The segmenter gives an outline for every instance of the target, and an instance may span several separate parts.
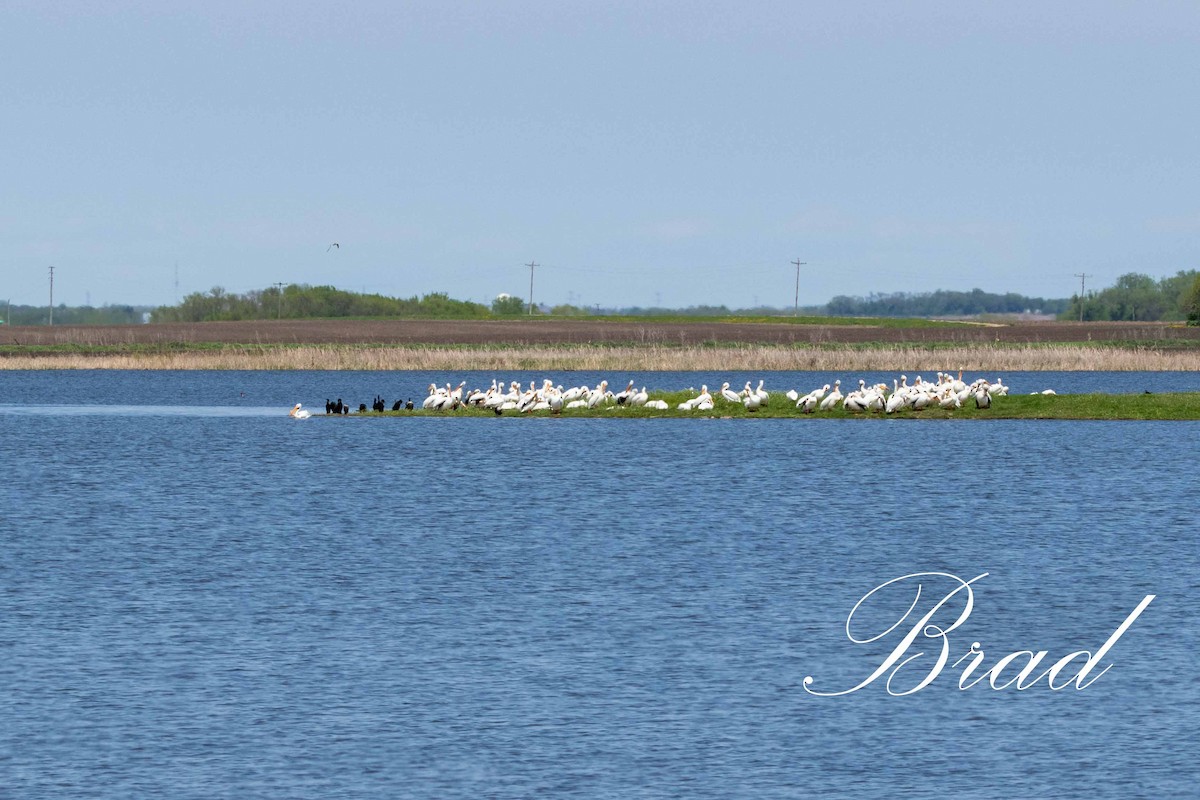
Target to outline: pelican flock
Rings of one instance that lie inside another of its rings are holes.
[[[857,379],[857,388],[843,394],[841,379],[803,393],[794,388],[778,394],[805,414],[817,414],[839,410],[854,414],[889,414],[935,408],[953,411],[969,403],[980,409],[990,408],[993,397],[1007,395],[1010,388],[999,379],[992,381],[981,377],[968,384],[964,381],[961,369],[956,377],[949,373],[938,372],[935,381],[924,380],[919,374],[911,384],[906,373],[893,380],[890,387],[886,382],[869,385],[862,379]],[[673,406],[664,399],[651,397],[645,386],[637,387],[631,379],[620,392],[612,392],[606,379],[595,385],[561,386],[549,379],[531,380],[526,386],[519,382],[494,379],[489,387],[465,391],[465,380],[456,386],[431,383],[419,408],[429,411],[452,411],[462,408],[490,409],[496,414],[546,412],[558,414],[580,409],[603,409],[614,411],[624,408],[668,410]],[[738,404],[748,412],[755,412],[769,404],[772,395],[764,388],[765,381],[760,379],[755,387],[753,381],[746,381],[741,391],[734,391],[729,382],[723,382],[719,390],[711,392],[707,385],[686,390],[690,397],[674,404],[675,410],[689,412],[718,412]],[[292,412],[293,416],[307,416],[298,403]],[[679,392],[661,392],[665,395],[675,395]],[[1054,394],[1053,390],[1045,390],[1042,394]]]

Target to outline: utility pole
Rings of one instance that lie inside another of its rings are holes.
[[[278,290],[278,302],[277,319],[281,319],[282,304],[283,294],[283,288],[285,284],[281,282],[277,282],[275,285]]]
[[[798,317],[798,299],[799,287],[800,267],[806,264],[808,262],[801,262],[799,258],[789,263],[796,265],[796,281],[794,307],[794,316]]]
[[[53,296],[54,274],[55,266],[49,266],[49,297],[50,301],[49,306],[49,325],[52,326],[53,322]]]
[[[534,268],[539,265],[534,261],[524,264],[530,268],[530,288],[529,311],[529,315],[533,316],[533,290]]]
[[[1095,276],[1082,273],[1077,273],[1073,276],[1080,278],[1081,282],[1080,301],[1080,316],[1079,321],[1083,322],[1084,308],[1085,284],[1087,277],[1093,277]]]

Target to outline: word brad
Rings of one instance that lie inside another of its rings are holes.
[[[973,584],[989,574],[984,573],[966,581],[950,573],[926,572],[900,576],[874,588],[857,602],[847,617],[846,636],[856,644],[867,644],[883,639],[908,621],[920,601],[924,579],[950,579],[955,586],[915,622],[878,667],[854,686],[838,691],[816,691],[812,675],[803,679],[804,690],[812,695],[827,697],[846,695],[864,688],[886,675],[885,689],[892,696],[910,695],[927,687],[940,675],[950,658],[951,647],[949,635],[966,622],[974,607]],[[1094,670],[1156,596],[1147,595],[1096,651],[1080,650],[1064,655],[1043,671],[1037,672],[1049,655],[1048,651],[1018,650],[1003,656],[996,663],[980,672],[985,655],[978,641],[972,642],[969,650],[953,664],[954,669],[964,665],[957,684],[962,691],[985,681],[992,689],[1001,690],[1014,686],[1020,691],[1033,687],[1044,679],[1049,690],[1058,691],[1073,685],[1080,691],[1091,685],[1112,667],[1111,663],[1093,675]],[[866,637],[856,636],[852,628],[857,613],[883,589],[896,585],[916,583],[913,602],[900,618],[884,631]],[[930,656],[919,650],[919,639],[936,643],[937,652],[932,664],[928,664]],[[962,601],[962,609],[948,626],[934,620],[951,613],[950,605]],[[902,688],[909,675],[914,683]]]

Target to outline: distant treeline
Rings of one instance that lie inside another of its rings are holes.
[[[1062,314],[1062,318],[1089,321],[1177,321],[1186,319],[1194,323],[1200,322],[1200,271],[1179,271],[1175,276],[1157,280],[1145,274],[1128,273],[1119,277],[1113,286],[1097,291],[1090,292],[1082,298],[1078,295],[1072,296],[1069,308]]]
[[[446,293],[432,293],[422,297],[392,298],[377,294],[363,294],[345,291],[328,286],[288,285],[280,289],[275,287],[238,294],[226,292],[222,287],[215,287],[207,293],[193,293],[186,296],[179,305],[159,307],[152,312],[151,322],[184,322],[327,318],[364,317],[411,317],[470,318],[489,317],[489,309],[481,304],[451,299]]]
[[[528,305],[517,296],[499,295],[490,307],[477,303],[452,299],[445,292],[402,298],[343,291],[330,286],[291,285],[231,294],[220,287],[187,295],[178,305],[157,307],[118,305],[70,307],[61,305],[54,308],[53,323],[91,325],[142,323],[149,313],[151,322],[191,322],[269,319],[356,318],[483,318],[528,315]],[[1200,324],[1200,272],[1192,270],[1157,280],[1139,272],[1122,275],[1113,286],[1064,299],[1033,298],[1014,293],[994,294],[977,289],[967,292],[941,290],[928,293],[871,294],[865,297],[837,296],[824,306],[805,306],[799,310],[806,316],[954,317],[996,314],[1042,314],[1091,321],[1184,321]],[[611,308],[559,305],[535,307],[534,313],[561,316],[581,316],[597,314],[635,316],[789,316],[795,309],[766,307],[732,309],[724,305],[702,305],[685,308],[639,307]],[[48,306],[0,305],[0,316],[11,325],[43,325],[49,322]]]
[[[139,324],[145,322],[145,315],[151,311],[150,306],[107,305],[100,307],[85,306],[69,307],[65,305],[60,305],[53,308],[53,324],[58,325],[86,325]],[[0,317],[6,325],[47,325],[50,321],[50,306],[0,305]]]
[[[911,293],[871,294],[865,297],[835,296],[825,307],[825,312],[832,316],[938,317],[969,316],[988,314],[1017,314],[1028,313],[1054,315],[1064,312],[1069,306],[1068,299],[1050,299],[1029,297],[1015,293],[997,294],[975,289],[968,292],[942,290],[926,293]]]
[[[569,305],[559,305],[549,309],[550,314],[558,316],[580,316],[598,314],[618,316],[643,316],[652,317],[669,316],[676,317],[681,316],[712,317],[752,315],[779,315],[785,312],[775,308],[750,310],[742,309],[732,310],[724,305],[717,306],[701,305],[684,308],[642,307],[602,308],[598,307],[588,308]]]

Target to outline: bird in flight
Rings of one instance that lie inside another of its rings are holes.
[[[327,248],[327,252],[328,252],[332,249],[336,248],[340,250],[340,246],[339,243],[335,242],[330,244]]]

